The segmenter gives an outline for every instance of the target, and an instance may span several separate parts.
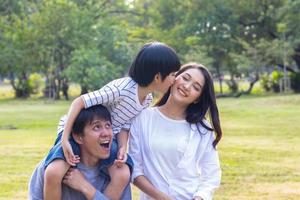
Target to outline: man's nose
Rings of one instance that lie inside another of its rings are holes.
[[[102,132],[101,136],[104,137],[112,136],[112,128],[104,128]]]

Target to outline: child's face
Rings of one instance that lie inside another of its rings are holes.
[[[168,74],[162,82],[162,79],[160,75],[159,76],[159,81],[157,85],[157,91],[158,91],[164,94],[165,93],[166,93],[168,89],[169,89],[172,84],[173,86],[173,84],[175,80],[175,74],[176,74],[175,72],[171,72],[169,75]]]

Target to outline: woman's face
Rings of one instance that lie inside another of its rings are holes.
[[[185,71],[176,77],[175,82],[171,89],[171,93],[174,98],[178,101],[182,103],[187,105],[192,103],[197,102],[202,92],[203,86],[204,88],[205,79],[201,71],[197,69],[192,68]]]

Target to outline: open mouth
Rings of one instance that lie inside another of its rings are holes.
[[[100,146],[104,148],[109,148],[110,142],[109,140],[105,140],[105,141],[100,142]]]

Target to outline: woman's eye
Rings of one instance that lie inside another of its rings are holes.
[[[195,85],[193,86],[196,91],[200,91],[202,89],[198,86]]]
[[[100,128],[99,124],[98,126],[97,124],[96,127],[95,125],[93,129],[95,130],[99,130]]]
[[[188,78],[184,76],[183,75],[183,80],[188,80]]]

